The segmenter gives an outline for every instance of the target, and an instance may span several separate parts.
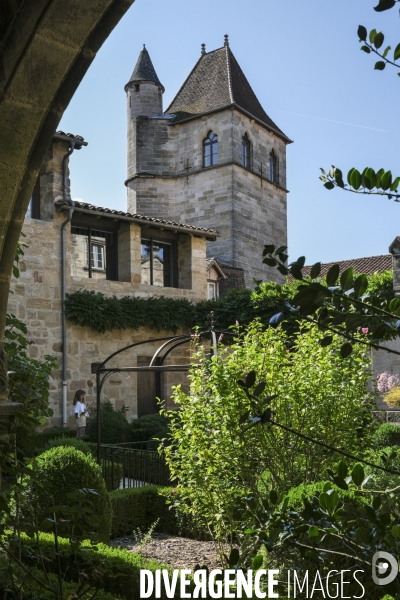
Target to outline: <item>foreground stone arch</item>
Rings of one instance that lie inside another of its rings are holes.
[[[0,4],[0,402],[6,399],[6,374],[3,349],[3,339],[7,301],[13,260],[28,204],[39,170],[58,124],[69,102],[100,47],[134,0],[3,0]]]

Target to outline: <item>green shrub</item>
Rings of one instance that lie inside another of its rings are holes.
[[[125,417],[120,413],[101,410],[100,415],[101,443],[106,444],[115,444],[129,442],[131,438],[131,428]],[[89,423],[87,430],[90,442],[97,442],[97,414]]]
[[[166,488],[155,486],[147,486],[139,488],[123,489],[109,493],[112,507],[112,529],[111,538],[131,534],[133,530],[139,529],[143,531],[149,530],[155,521],[159,519],[156,530],[158,532],[200,539],[207,539],[207,534],[198,529],[188,515],[180,513],[168,503],[174,491],[172,488]]]
[[[304,507],[303,498],[309,498],[320,494],[323,490],[325,483],[320,481],[312,484],[303,484],[289,490],[287,495],[289,499],[289,506],[294,508],[296,511],[300,510]],[[337,490],[345,501],[353,505],[358,510],[362,509],[363,504],[368,503],[362,496],[358,495],[354,489],[350,489],[346,491],[341,490],[336,486],[333,483],[331,487]]]
[[[369,466],[365,466],[365,473],[369,478],[364,487],[367,490],[390,490],[400,486],[400,475],[393,474],[382,471]],[[366,454],[366,458],[375,464],[400,471],[400,447],[396,445],[380,448],[378,454],[375,449]],[[386,500],[390,508],[394,510],[398,510],[400,506],[400,502],[399,493],[386,495]]]
[[[76,438],[76,429],[70,429],[59,427],[54,427],[52,428],[46,429],[38,433],[39,438],[40,438],[46,443],[51,440],[57,438],[61,437]]]
[[[168,434],[169,419],[165,416],[158,413],[145,415],[131,422],[132,436],[137,438],[132,441],[143,441],[155,438],[161,439],[167,436]],[[138,440],[137,432],[142,437]]]
[[[63,447],[72,447],[82,452],[87,455],[90,455],[96,458],[97,448],[96,444],[86,442],[79,438],[75,438],[67,437],[62,436],[57,438],[52,439],[46,443],[46,450],[49,449],[62,446]]]
[[[145,569],[153,571],[157,569],[167,569],[171,572],[169,567],[154,560],[147,560],[139,554],[109,547],[104,544],[97,544],[97,551],[91,551],[89,542],[83,542],[83,549],[77,551],[76,556],[72,553],[68,540],[59,537],[59,555],[62,573],[66,573],[66,581],[75,581],[78,577],[78,567],[81,572],[85,572],[89,575],[95,572],[101,577],[101,587],[116,598],[118,593],[125,600],[137,600],[140,596],[140,570]],[[43,552],[48,558],[48,569],[55,573],[57,572],[57,560],[54,550],[54,540],[52,535],[46,534],[40,534],[40,545]],[[24,535],[22,539],[22,560],[28,565],[32,564],[32,557],[35,553],[29,549],[35,546],[35,541]],[[179,597],[179,586],[177,586],[177,597]],[[162,593],[162,598],[166,600],[166,595]]]
[[[44,511],[51,505],[63,505],[67,502],[71,503],[68,494],[84,489],[95,490],[96,494],[86,494],[88,503],[95,515],[99,519],[99,523],[91,526],[89,530],[97,534],[109,536],[111,529],[111,505],[105,483],[102,477],[101,470],[92,457],[84,454],[75,448],[62,446],[46,451],[37,458],[38,480],[46,484],[45,488],[37,487],[38,505]],[[83,512],[78,514],[75,533],[81,536],[87,529]],[[59,523],[59,531],[60,535],[70,536],[70,525],[67,519],[65,523]]]
[[[384,423],[377,428],[373,435],[372,444],[380,448],[391,446],[396,446],[400,447],[400,425],[393,423]]]

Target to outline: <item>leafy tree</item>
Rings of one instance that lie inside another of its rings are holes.
[[[244,498],[250,494],[261,500],[271,486],[283,492],[303,482],[312,482],[321,478],[325,470],[336,459],[324,448],[313,446],[286,430],[269,427],[249,427],[272,411],[282,423],[304,434],[348,450],[358,451],[369,439],[369,428],[364,429],[364,437],[360,438],[361,427],[370,421],[366,384],[368,377],[368,358],[362,345],[357,346],[344,363],[340,355],[340,340],[336,335],[329,347],[319,344],[322,336],[317,327],[305,324],[296,336],[291,350],[292,341],[281,327],[263,330],[259,323],[254,323],[228,347],[218,349],[218,355],[210,359],[201,347],[190,375],[191,390],[188,396],[179,387],[175,388],[174,399],[181,410],[169,412],[171,445],[164,449],[172,475],[178,481],[175,502],[209,527],[216,538],[233,537],[243,524]],[[265,382],[256,386],[256,380]],[[248,373],[242,381],[244,371]]]

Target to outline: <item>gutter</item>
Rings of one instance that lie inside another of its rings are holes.
[[[62,163],[62,173],[63,177],[62,181],[63,203],[61,210],[68,207],[68,216],[61,226],[61,315],[62,337],[62,426],[67,427],[67,367],[66,322],[65,308],[66,292],[66,227],[71,221],[74,210],[75,204],[71,197],[67,195],[67,161],[75,149],[80,149],[82,143],[71,137],[57,135],[57,139],[62,139],[69,142],[70,148],[68,152],[64,155]]]

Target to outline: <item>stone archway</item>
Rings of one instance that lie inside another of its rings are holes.
[[[58,124],[75,91],[102,44],[135,0],[8,0],[2,0],[0,7],[0,249],[0,402],[6,399],[7,378],[3,348],[3,338],[11,270],[27,207],[39,170]]]

